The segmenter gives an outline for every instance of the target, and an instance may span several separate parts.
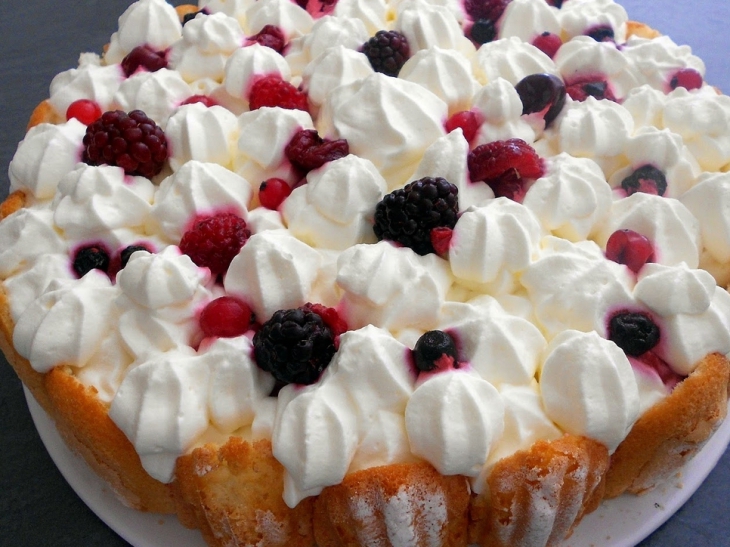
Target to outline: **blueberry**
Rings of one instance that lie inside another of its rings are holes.
[[[73,262],[73,268],[78,277],[80,278],[93,269],[98,269],[106,273],[109,267],[110,261],[109,253],[105,250],[103,246],[97,244],[93,244],[80,248],[76,253]]]
[[[632,312],[624,311],[626,312],[620,312],[612,316],[609,322],[609,339],[618,345],[628,356],[637,357],[650,350],[658,344],[660,337],[660,332],[658,327],[649,315],[644,313]]]
[[[486,19],[480,19],[474,23],[470,31],[470,36],[473,41],[479,44],[484,44],[493,41],[497,34],[497,30],[493,21]]]
[[[439,361],[445,356],[451,359],[454,368],[458,368],[457,361],[457,352],[455,343],[453,339],[448,333],[438,330],[434,330],[424,333],[418,340],[413,351],[416,367],[423,372],[429,372],[439,368]]]

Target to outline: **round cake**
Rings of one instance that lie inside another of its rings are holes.
[[[0,347],[64,438],[129,506],[145,511],[176,514],[185,526],[200,529],[209,545],[314,546],[544,546],[559,543],[605,498],[645,492],[675,474],[715,431],[727,412],[730,341],[730,100],[704,81],[704,64],[685,47],[630,18],[613,0],[265,0],[207,1],[175,8],[162,0],[138,0],[125,11],[102,53],[82,53],[78,66],[55,76],[9,166],[11,192],[0,208]]]

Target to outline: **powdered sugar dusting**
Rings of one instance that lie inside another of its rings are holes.
[[[256,544],[256,547],[262,547],[270,545],[285,545],[288,535],[282,522],[277,521],[275,515],[270,511],[257,510],[255,515],[256,521],[256,531],[262,535],[262,539]]]
[[[396,495],[389,499],[384,509],[384,516],[389,539],[394,547],[422,545],[429,547],[437,547],[442,545],[443,527],[447,518],[446,500],[442,491],[429,492],[417,486],[410,485],[401,487]]]

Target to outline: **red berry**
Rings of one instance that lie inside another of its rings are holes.
[[[197,94],[189,97],[181,103],[181,106],[186,105],[198,103],[202,104],[210,108],[210,107],[218,105],[217,101],[208,96]]]
[[[585,77],[573,82],[566,87],[567,94],[575,101],[584,101],[591,96],[597,99],[606,99],[614,102],[618,102],[612,90],[605,77],[599,76],[594,77]]]
[[[654,249],[648,238],[632,230],[626,229],[615,231],[608,239],[606,249],[606,256],[609,260],[626,265],[633,273],[638,273],[645,264],[653,260]]]
[[[346,140],[342,139],[331,141],[325,140],[320,137],[316,130],[300,130],[294,135],[285,148],[285,154],[287,158],[295,167],[305,174],[311,170],[318,168],[328,162],[347,156],[349,153],[349,146]]]
[[[510,139],[505,141],[497,141],[479,146],[469,153],[467,160],[471,181],[484,181],[493,189],[497,197],[506,197],[520,202],[527,190],[524,179],[533,179],[541,177],[544,173],[542,161],[533,148],[521,139]]]
[[[167,62],[165,52],[158,52],[152,49],[148,46],[136,46],[121,62],[121,66],[126,76],[128,77],[134,74],[140,68],[150,72],[154,72],[167,67]]]
[[[196,265],[209,268],[212,274],[216,275],[225,273],[234,257],[235,257],[251,235],[244,220],[233,213],[220,213],[215,215],[199,218],[183,236],[179,246],[181,251],[190,257]]]
[[[281,54],[285,48],[286,42],[284,33],[280,28],[274,25],[265,25],[260,32],[255,35],[248,38],[248,44],[257,43],[263,46],[271,48]]]
[[[439,256],[444,257],[448,256],[449,247],[453,234],[453,229],[448,227],[438,227],[432,229],[430,232],[431,243],[435,251]]]
[[[102,110],[96,102],[86,99],[81,99],[71,103],[66,112],[66,119],[69,120],[73,118],[88,126],[102,116]]]
[[[302,308],[310,311],[320,316],[325,324],[330,328],[335,338],[335,344],[338,346],[339,336],[347,331],[348,329],[347,323],[343,320],[335,308],[328,307],[317,303],[306,303]]]
[[[271,178],[261,183],[259,190],[259,200],[262,206],[272,210],[277,210],[281,204],[291,193],[292,189],[287,182],[279,178]]]
[[[690,68],[685,68],[677,71],[670,79],[670,89],[673,90],[679,87],[682,87],[688,90],[693,90],[701,88],[703,84],[703,77],[697,70]]]
[[[457,128],[461,128],[467,142],[471,142],[476,135],[482,123],[481,116],[475,112],[471,111],[462,111],[454,114],[446,121],[445,126],[446,132],[449,133]]]
[[[249,97],[249,106],[250,110],[255,110],[262,107],[278,107],[286,109],[294,109],[308,111],[308,99],[306,93],[299,90],[291,84],[283,80],[277,75],[268,75],[259,79],[253,84]]]
[[[152,178],[160,172],[168,155],[166,138],[161,128],[142,111],[136,110],[127,114],[121,111],[110,111],[105,113],[97,120],[87,127],[83,142],[84,148],[83,161],[90,165],[115,165],[124,169],[127,174]]]
[[[548,32],[544,32],[536,37],[531,44],[539,49],[549,57],[552,59],[563,44],[562,40],[558,35]]]
[[[201,329],[206,337],[233,337],[242,335],[248,330],[251,322],[251,310],[246,303],[236,298],[228,296],[223,296],[212,301],[202,310],[199,320]]]
[[[465,0],[464,5],[465,10],[472,20],[485,19],[495,22],[500,18],[507,6],[512,0]]]

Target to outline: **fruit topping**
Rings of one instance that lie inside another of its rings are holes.
[[[291,193],[292,189],[287,182],[279,178],[270,178],[261,183],[259,190],[259,200],[262,206],[272,210],[277,210],[281,204]]]
[[[180,106],[199,103],[204,105],[209,108],[218,105],[217,101],[210,97],[206,95],[197,94],[189,97],[182,102]]]
[[[305,307],[293,309],[281,310],[274,313],[272,317],[262,325],[253,337],[254,355],[257,364],[262,370],[270,372],[279,382],[309,385],[317,381],[321,374],[329,364],[335,352],[334,333],[321,316]]]
[[[441,177],[424,177],[386,195],[376,206],[374,218],[374,232],[378,239],[395,241],[414,250],[417,254],[422,255],[436,252],[432,243],[431,235],[432,229],[444,227],[453,229],[457,221],[458,209],[458,188]]]
[[[247,304],[241,300],[230,296],[224,296],[216,299],[207,304],[200,314],[199,322],[201,329],[206,337],[235,337],[243,334],[250,328],[252,312]]]
[[[431,372],[437,370],[447,370],[451,368],[459,368],[456,345],[453,338],[446,332],[439,330],[433,330],[425,333],[417,341],[413,350],[413,355],[417,369],[422,372]]]
[[[430,240],[436,254],[442,257],[446,257],[448,254],[450,244],[453,234],[453,229],[448,227],[435,227],[430,232]]]
[[[83,142],[84,147],[83,161],[90,165],[99,165],[106,164],[122,167],[128,175],[139,175],[150,178],[160,173],[168,154],[166,138],[161,128],[142,111],[135,110],[127,114],[118,110],[105,112],[99,119],[87,127]]]
[[[285,148],[285,155],[292,165],[304,174],[323,165],[328,162],[347,156],[349,153],[349,145],[345,139],[331,140],[322,139],[319,135],[316,130],[300,130],[294,135]]]
[[[623,179],[621,186],[629,196],[637,192],[663,196],[667,188],[667,183],[666,178],[662,171],[651,165],[647,164],[638,168],[630,175]]]
[[[141,68],[149,72],[154,72],[167,67],[167,62],[165,52],[159,52],[154,50],[147,46],[136,46],[121,62],[121,66],[124,72],[127,77],[131,76]]]
[[[532,45],[539,49],[549,57],[552,59],[563,44],[562,39],[557,35],[546,31],[539,35],[532,41]]]
[[[312,17],[316,18],[331,14],[334,10],[338,0],[294,0],[297,4],[308,12]]]
[[[550,5],[559,9],[562,7],[563,1],[564,0],[546,0],[546,2]]]
[[[482,123],[481,116],[477,113],[473,111],[460,111],[448,118],[445,124],[445,128],[447,133],[453,132],[456,128],[461,128],[464,136],[467,142],[471,142],[476,135]]]
[[[542,160],[531,146],[521,139],[510,139],[503,141],[497,141],[478,146],[469,153],[467,160],[471,181],[483,181],[491,187],[497,197],[506,197],[520,203],[527,191],[527,179],[535,179],[541,177],[544,173]]]
[[[633,273],[638,273],[645,264],[653,261],[654,250],[651,242],[644,236],[632,230],[624,229],[615,231],[609,238],[606,247],[606,258],[617,263],[626,265]]]
[[[575,101],[584,101],[589,97],[593,97],[599,100],[604,99],[610,100],[616,102],[616,98],[607,81],[600,77],[593,78],[589,77],[578,80],[566,86],[566,93]]]
[[[125,268],[127,264],[133,253],[138,251],[142,251],[151,252],[146,246],[142,245],[129,245],[122,250],[120,254],[119,263],[119,268],[121,269]]]
[[[340,316],[335,308],[327,307],[321,304],[315,303],[306,303],[302,308],[315,313],[319,315],[332,332],[334,337],[336,350],[339,346],[339,337],[349,329],[346,323]]]
[[[566,97],[566,88],[561,79],[554,75],[543,73],[539,73],[526,76],[515,86],[523,105],[522,114],[540,113],[544,119],[546,127],[555,119],[565,105]]]
[[[590,37],[599,42],[615,42],[615,36],[614,31],[612,27],[605,25],[597,26],[590,29],[585,34]]]
[[[215,215],[197,219],[189,230],[185,232],[179,245],[180,251],[189,256],[196,265],[209,268],[213,275],[223,274],[227,271],[231,261],[235,257],[251,235],[250,231],[247,227],[245,220],[233,213],[220,213]]]
[[[609,339],[618,345],[627,356],[638,357],[656,346],[660,338],[660,332],[658,327],[649,315],[645,313],[624,311],[615,314],[610,318],[608,328]]]
[[[364,44],[361,49],[362,53],[367,57],[372,67],[376,71],[389,76],[396,77],[402,67],[408,59],[410,55],[410,49],[407,41],[404,35],[396,31],[390,31],[380,30]]]
[[[66,119],[69,120],[73,118],[88,126],[102,116],[102,111],[100,107],[96,102],[86,99],[80,99],[71,103],[66,112]]]
[[[203,8],[203,9],[197,11],[193,11],[185,14],[181,22],[184,27],[188,22],[189,22],[194,19],[197,15],[203,13],[201,14],[207,15],[208,13],[207,9]]]
[[[682,87],[688,90],[693,90],[701,88],[703,84],[703,77],[697,70],[690,68],[685,68],[679,70],[672,75],[669,84],[671,90]]]
[[[281,54],[283,52],[286,45],[286,40],[283,31],[277,26],[269,24],[264,26],[257,34],[250,36],[247,40],[247,44],[257,43],[261,45],[272,49]]]
[[[465,10],[472,20],[486,19],[495,22],[499,19],[508,5],[513,0],[465,0],[464,5]]]
[[[492,20],[486,19],[479,19],[473,23],[473,24],[469,31],[469,37],[477,44],[484,44],[493,41],[497,36],[497,29],[495,24]]]
[[[97,269],[108,273],[110,262],[110,255],[106,248],[100,244],[91,244],[81,247],[76,251],[73,262],[73,269],[77,276],[80,278],[93,269]]]
[[[252,85],[249,97],[249,106],[250,110],[255,110],[262,107],[278,107],[286,109],[308,111],[308,99],[306,93],[298,89],[290,83],[285,81],[278,75],[272,74],[260,78]]]

